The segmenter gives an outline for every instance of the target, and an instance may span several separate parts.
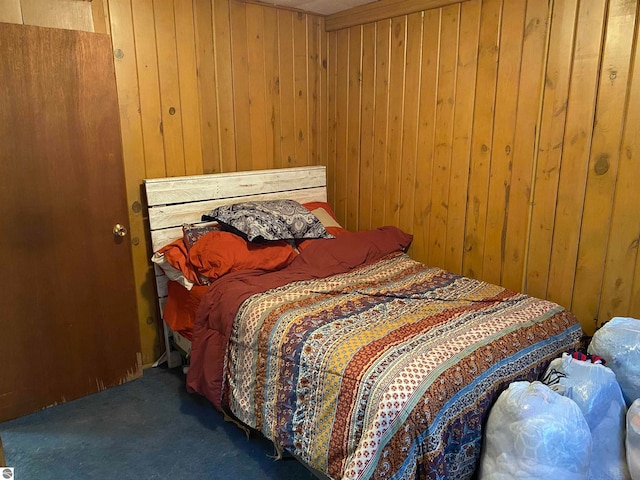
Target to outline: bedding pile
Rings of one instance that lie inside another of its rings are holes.
[[[640,320],[626,317],[614,317],[595,332],[588,348],[588,352],[603,357],[606,361],[609,368],[615,373],[627,405],[630,406],[634,400],[640,398]]]
[[[589,478],[603,480],[610,477],[590,476],[593,441],[589,427],[578,405],[570,399],[556,393],[543,383],[537,382],[514,382],[500,396],[491,410],[487,424],[479,474],[479,479],[558,479],[585,480]]]
[[[222,207],[203,215],[204,223],[182,224],[182,237],[164,246],[154,253],[151,259],[165,274],[169,280],[167,288],[168,294],[163,310],[163,319],[172,330],[191,341],[197,306],[210,284],[217,279],[232,272],[244,270],[258,270],[264,273],[284,268],[303,250],[320,238],[332,238],[350,233],[339,224],[329,203],[317,201],[301,204],[286,199],[282,208],[277,201],[240,203],[233,210],[233,219],[228,218],[228,209]],[[299,212],[289,220],[282,214],[292,211]],[[247,241],[250,234],[261,239],[257,242]],[[269,241],[264,241],[267,230],[272,236]],[[233,224],[219,223],[219,219]],[[268,215],[269,209],[276,213]],[[306,214],[300,213],[301,208]],[[243,228],[248,234],[242,233]]]
[[[624,442],[625,421],[627,410],[621,389],[614,372],[603,364],[604,360],[597,356],[588,356],[577,352],[573,354],[564,353],[562,357],[552,361],[543,377],[543,382],[560,395],[573,401],[579,408],[588,426],[595,450],[592,461],[588,464],[588,478],[604,480],[625,480],[629,478]],[[555,449],[564,448],[562,439],[555,439]],[[555,416],[559,417],[562,412],[556,412]]]

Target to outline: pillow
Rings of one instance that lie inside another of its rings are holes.
[[[326,230],[330,234],[335,238],[339,237],[343,235],[351,234],[352,232],[343,228],[339,226],[333,226],[325,225]],[[304,240],[300,240],[296,241],[296,246],[300,252],[304,250],[314,242],[320,241],[323,239],[306,239]]]
[[[292,200],[273,200],[269,201],[254,201],[221,206],[202,216],[203,221],[215,220],[221,224],[227,229],[244,237],[250,241],[266,241],[287,240],[307,238],[334,238],[326,230],[319,219],[300,204]]]
[[[309,202],[302,204],[306,209],[312,212],[319,209],[324,210],[337,224],[338,222],[337,217],[329,203],[325,202]]]
[[[188,252],[197,241],[211,231],[219,231],[222,229],[218,222],[208,222],[210,223],[198,224],[183,224],[182,228],[183,232],[183,240]],[[197,276],[199,285],[210,285],[210,281],[208,277],[202,274],[196,269]]]
[[[342,228],[342,227],[335,218],[330,215],[325,209],[321,208],[317,208],[311,211],[311,213],[318,218],[325,228],[332,227]]]
[[[336,237],[340,235],[351,233],[340,225],[330,205],[326,202],[309,202],[302,205],[319,219],[328,233]],[[304,239],[296,242],[297,248],[301,251],[309,246],[314,240],[312,239]]]
[[[222,229],[217,222],[209,222],[211,223],[199,224],[183,224],[182,228],[183,232],[183,241],[188,251],[198,240],[211,231],[221,230]]]
[[[179,283],[189,290],[198,282],[198,275],[191,264],[188,258],[188,251],[182,239],[179,239],[163,247],[153,254],[151,261],[162,269],[169,279],[173,280]]]
[[[180,270],[174,267],[166,260],[165,255],[155,252],[152,257],[152,262],[160,267],[168,278],[178,283],[184,287],[188,290],[191,290],[194,285],[194,283],[187,278],[185,276]]]
[[[371,263],[393,252],[406,250],[412,241],[412,236],[393,226],[386,226],[373,230],[366,230],[337,236],[335,240],[316,240],[310,243],[295,260],[295,264],[305,264],[315,269],[326,269],[333,265],[343,265],[352,268],[358,265]]]
[[[199,273],[213,280],[227,273],[240,270],[249,270],[256,269],[269,271],[283,268],[293,261],[297,254],[291,245],[284,241],[271,242],[259,244],[251,243],[232,233],[223,231],[211,231],[201,238],[189,251],[189,260]]]

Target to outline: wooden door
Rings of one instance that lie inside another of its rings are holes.
[[[141,376],[140,346],[129,236],[117,237],[111,232],[116,224],[128,225],[117,99],[110,37],[98,34],[0,23],[0,262],[0,422],[116,385]]]

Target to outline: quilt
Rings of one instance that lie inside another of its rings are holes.
[[[194,335],[196,370],[189,372],[188,386],[208,396],[220,408],[229,409],[239,420],[257,430],[317,470],[334,479],[394,478],[471,479],[480,457],[483,425],[494,400],[514,380],[535,380],[550,361],[577,344],[582,333],[574,316],[558,305],[415,262],[399,248],[379,248],[375,254],[316,276],[297,275],[295,281],[272,280],[266,288],[247,288],[247,278],[233,278],[216,293],[207,293],[212,299],[233,291],[233,284],[240,284],[245,295],[232,294],[238,304],[230,324],[221,321],[204,302],[199,313],[201,335]],[[198,357],[207,347],[195,343],[214,329],[225,344],[222,366],[202,365]],[[220,384],[220,392],[208,389],[207,370]]]

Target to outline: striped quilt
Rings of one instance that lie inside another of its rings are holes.
[[[534,380],[549,361],[577,344],[581,331],[574,317],[560,306],[413,261],[405,253],[395,252],[367,265],[320,280],[297,281],[253,295],[242,303],[233,323],[224,369],[223,399],[236,417],[332,479],[412,479],[416,478],[471,479],[480,457],[482,428],[494,399],[514,380]]]

